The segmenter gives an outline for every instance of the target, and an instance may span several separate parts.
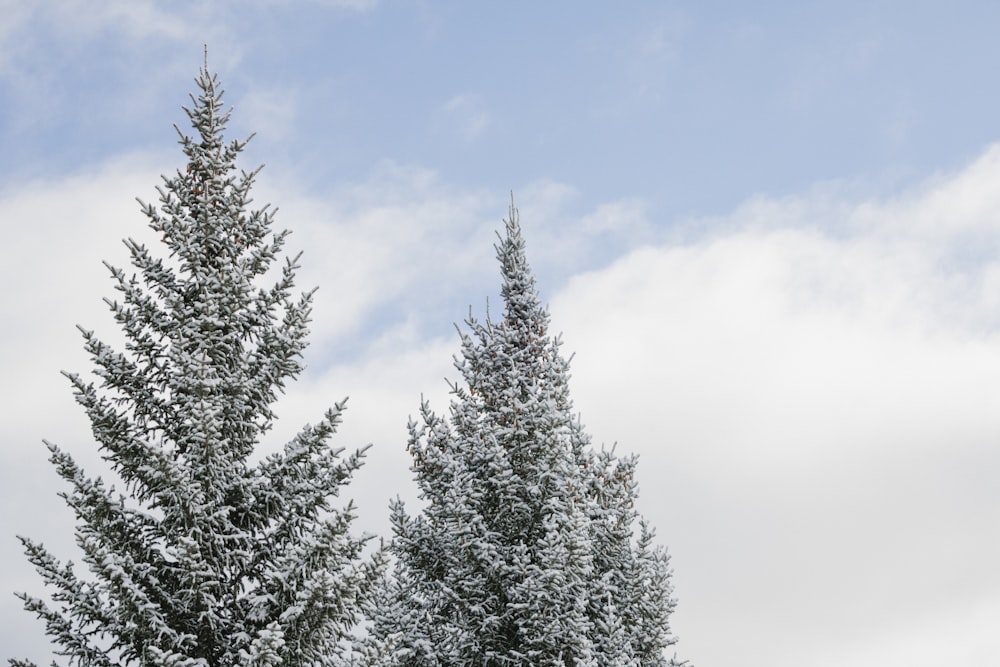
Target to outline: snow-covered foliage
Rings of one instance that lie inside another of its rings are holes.
[[[635,510],[634,459],[593,451],[580,422],[574,417],[568,387],[569,365],[559,352],[560,340],[549,333],[549,314],[541,304],[526,257],[516,209],[512,207],[496,252],[502,268],[504,315],[500,322],[468,320],[456,366],[465,382],[453,384],[450,418],[442,418],[423,403],[418,421],[411,421],[408,447],[424,508],[413,517],[399,500],[391,506],[396,562],[375,631],[397,665],[502,666],[599,666],[668,665],[664,650],[674,642],[667,620],[673,608],[667,556]]]
[[[123,484],[120,491],[83,471],[63,449],[48,443],[52,461],[70,488],[63,495],[78,520],[76,535],[86,572],[54,558],[41,544],[21,537],[28,557],[51,590],[50,601],[23,593],[25,608],[42,618],[60,656],[80,667],[127,665],[187,667],[338,665],[351,663],[366,648],[356,635],[385,566],[381,554],[363,555],[366,540],[348,532],[355,512],[350,503],[338,509],[333,502],[362,463],[364,450],[344,456],[328,443],[341,418],[342,402],[300,433],[279,452],[253,464],[251,455],[275,418],[271,406],[286,383],[301,373],[311,307],[311,292],[293,296],[297,259],[280,258],[287,232],[273,232],[269,207],[248,211],[255,172],[237,172],[235,162],[246,141],[226,142],[222,135],[229,117],[216,79],[205,67],[197,79],[199,91],[187,113],[195,131],[194,139],[177,130],[187,163],[159,188],[159,206],[141,204],[145,215],[167,250],[165,259],[133,240],[126,241],[135,273],[109,266],[119,296],[106,300],[127,341],[123,351],[113,349],[85,329],[82,337],[95,365],[96,384],[77,374],[67,374],[106,461]]]

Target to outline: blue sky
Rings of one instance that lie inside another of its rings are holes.
[[[311,189],[364,177],[380,159],[431,167],[450,183],[493,189],[544,179],[573,181],[583,204],[625,194],[642,196],[660,220],[728,211],[751,193],[793,193],[821,180],[862,179],[873,188],[893,187],[972,158],[993,136],[991,129],[1000,109],[989,85],[997,53],[993,32],[1000,10],[987,3],[768,3],[763,7],[732,3],[636,2],[628,10],[606,3],[383,3],[352,11],[324,2],[255,2],[237,9],[228,3],[192,4],[100,11],[84,20],[71,3],[40,3],[48,9],[15,9],[4,47],[3,177],[71,170],[115,152],[165,145],[177,109],[163,101],[184,99],[200,42],[209,42],[211,61],[224,72],[236,106],[249,94],[279,127],[260,127],[256,151],[272,165],[295,165]]]
[[[404,451],[406,422],[424,393],[441,412],[458,342],[452,323],[497,301],[499,279],[491,245],[514,190],[533,266],[573,361],[573,396],[593,439],[639,453],[643,508],[674,558],[679,655],[701,665],[791,667],[988,664],[998,661],[1000,470],[1000,99],[993,84],[1000,59],[1000,7],[987,2],[746,3],[670,2],[435,3],[378,1],[78,2],[0,0],[0,218],[5,226],[0,364],[6,408],[0,466],[0,589],[38,589],[12,535],[27,532],[70,557],[69,520],[39,440],[51,438],[96,467],[87,427],[58,371],[88,367],[74,324],[116,335],[100,300],[112,289],[100,261],[125,262],[119,238],[145,234],[135,198],[154,199],[158,176],[182,165],[175,132],[206,45],[234,110],[232,137],[256,132],[243,166],[265,163],[256,198],[279,206],[278,224],[292,229],[291,249],[304,249],[301,286],[319,285],[307,373],[280,403],[272,448],[343,395],[351,395],[340,443],[376,445],[354,488],[364,529],[385,532],[388,496],[413,497]],[[0,595],[0,644],[13,654],[47,660],[39,625]]]

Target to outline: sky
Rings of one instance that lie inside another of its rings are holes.
[[[492,246],[513,193],[540,290],[572,361],[573,402],[593,439],[639,455],[640,507],[671,554],[678,608],[671,618],[678,656],[703,667],[863,667],[997,664],[1000,652],[1000,269],[1000,94],[994,83],[1000,56],[1000,4],[985,2],[528,2],[484,3],[366,0],[207,2],[0,0],[0,219],[3,225],[0,354],[0,440],[0,590],[40,592],[41,584],[21,554],[15,534],[41,539],[62,558],[75,558],[71,518],[41,439],[57,442],[89,467],[100,467],[87,423],[60,371],[89,370],[76,324],[116,341],[114,324],[101,300],[113,291],[103,262],[126,265],[125,236],[149,241],[137,200],[154,201],[160,176],[184,165],[175,130],[206,54],[234,109],[230,137],[254,134],[241,166],[263,165],[254,196],[278,207],[277,224],[292,230],[288,248],[303,251],[300,287],[318,286],[307,369],[277,405],[279,424],[262,447],[275,449],[334,402],[351,397],[336,444],[350,448],[372,443],[368,462],[348,490],[361,509],[357,529],[388,535],[388,499],[416,497],[405,452],[406,424],[424,396],[442,413],[462,319],[499,309],[499,271]],[[7,593],[0,595],[0,655],[49,661],[42,627]]]

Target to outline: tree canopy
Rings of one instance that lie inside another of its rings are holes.
[[[551,335],[549,313],[541,303],[527,259],[517,211],[512,205],[496,250],[502,273],[503,319],[469,320],[461,336],[461,353],[455,362],[463,382],[451,385],[453,399],[446,419],[422,403],[418,420],[411,421],[409,447],[423,508],[411,516],[400,500],[392,504],[394,570],[389,597],[377,622],[378,634],[400,665],[666,665],[664,649],[674,642],[667,619],[673,608],[667,552],[653,544],[653,534],[635,510],[635,459],[593,449],[569,399],[569,362],[560,354],[560,337]]]
[[[192,137],[177,129],[186,163],[159,186],[159,205],[140,203],[149,225],[161,239],[164,256],[131,239],[125,241],[133,268],[131,272],[108,265],[118,296],[105,300],[126,341],[120,351],[81,328],[96,378],[66,373],[92,425],[93,436],[121,489],[85,472],[64,449],[48,442],[51,460],[69,488],[63,496],[77,518],[76,538],[84,568],[56,559],[42,544],[21,537],[28,557],[52,591],[49,599],[21,593],[26,609],[38,615],[66,663],[83,667],[122,665],[201,667],[346,664],[365,650],[357,629],[373,600],[383,567],[382,554],[364,555],[366,539],[350,534],[354,506],[335,502],[363,461],[364,449],[345,455],[330,444],[345,405],[341,401],[288,442],[280,452],[255,461],[252,455],[275,420],[272,405],[287,383],[301,374],[313,293],[293,294],[299,257],[281,257],[288,231],[274,232],[270,207],[251,209],[250,191],[259,170],[239,171],[235,162],[247,141],[227,141],[223,135],[229,118],[218,82],[205,65],[196,80],[198,92],[186,112],[194,131]]]

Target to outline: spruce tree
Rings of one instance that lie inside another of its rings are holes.
[[[550,335],[548,310],[541,304],[528,263],[516,209],[512,205],[496,250],[502,273],[503,319],[482,322],[470,317],[461,336],[461,354],[455,362],[464,382],[453,384],[449,418],[438,416],[424,402],[418,421],[411,420],[408,446],[423,508],[412,517],[399,499],[391,505],[395,566],[375,630],[398,665],[525,666],[665,665],[664,649],[674,642],[667,619],[674,607],[666,552],[652,543],[652,534],[635,510],[634,458],[619,459],[610,451],[594,452],[578,419],[574,416],[568,388],[569,365],[560,352],[560,338]]]
[[[124,335],[124,350],[117,350],[82,328],[85,348],[92,358],[95,378],[66,374],[92,425],[92,434],[120,489],[84,471],[67,452],[48,442],[52,462],[69,487],[62,495],[77,518],[76,538],[85,568],[58,560],[40,543],[21,537],[28,557],[51,589],[50,600],[20,593],[26,609],[40,616],[59,656],[79,667],[126,665],[190,667],[341,665],[363,648],[353,638],[383,570],[382,554],[364,555],[366,539],[352,536],[353,505],[334,501],[362,463],[364,449],[345,456],[329,445],[345,404],[337,404],[316,423],[303,428],[280,452],[263,458],[252,456],[276,418],[272,405],[288,381],[301,374],[313,293],[293,294],[298,258],[281,257],[288,231],[272,232],[273,212],[268,206],[250,210],[250,191],[259,170],[237,171],[235,161],[247,141],[226,141],[222,136],[231,112],[225,109],[217,79],[205,65],[196,79],[198,90],[186,112],[194,129],[193,138],[177,128],[187,164],[159,186],[159,206],[139,202],[148,223],[165,246],[165,258],[132,239],[126,241],[134,273],[108,265],[118,296],[106,301]]]

